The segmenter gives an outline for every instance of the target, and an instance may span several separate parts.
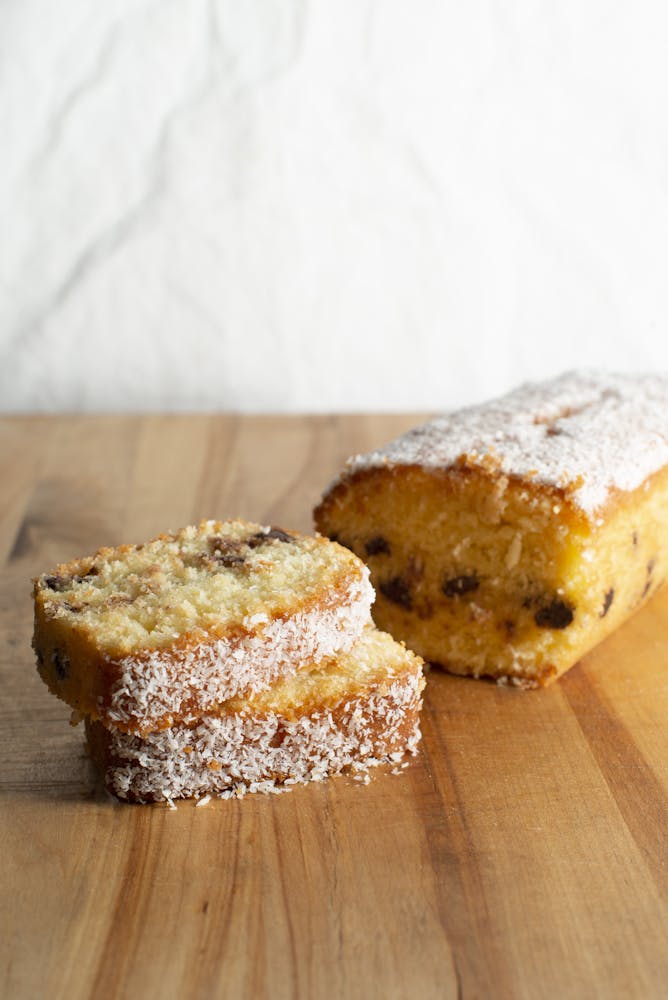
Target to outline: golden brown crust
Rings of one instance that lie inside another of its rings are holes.
[[[386,480],[390,477],[399,484],[409,475],[424,477],[425,482],[437,482],[444,495],[452,495],[461,491],[463,487],[474,486],[481,490],[493,492],[497,484],[505,490],[516,491],[530,489],[536,498],[542,497],[546,500],[560,503],[574,524],[588,523],[587,518],[572,500],[572,491],[569,486],[560,487],[504,474],[495,467],[487,468],[479,464],[467,465],[466,456],[462,456],[462,462],[443,468],[426,469],[419,465],[396,465],[389,463],[383,468],[374,467],[356,470],[336,482],[323,496],[313,512],[314,523],[317,531],[326,537],[331,537],[327,531],[328,518],[350,492],[359,492],[363,510],[365,488]],[[610,500],[610,511],[629,494],[616,493]],[[640,493],[644,487],[640,487],[635,493]]]

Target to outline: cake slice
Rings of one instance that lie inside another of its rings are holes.
[[[102,721],[105,725],[141,735],[196,718],[212,706],[233,697],[259,691],[304,666],[351,647],[369,620],[373,593],[365,565],[347,550],[326,540],[237,520],[205,522],[142,544],[102,549],[94,556],[75,560],[37,578],[34,583],[35,615],[34,645],[40,674],[52,692],[72,706],[79,715]]]
[[[403,640],[425,658],[457,674],[486,675],[529,687],[543,685],[560,675],[650,598],[666,577],[668,550],[668,378],[575,372],[546,383],[527,385],[498,400],[440,417],[413,430],[378,451],[352,458],[314,513],[317,530],[341,542],[367,561],[377,593],[375,623]]]
[[[88,746],[110,792],[122,799],[141,802],[274,790],[278,787],[319,779],[344,771],[364,771],[388,758],[396,763],[407,750],[415,754],[420,737],[419,718],[423,685],[422,660],[386,635],[368,626],[350,650],[275,683],[271,689],[245,698],[232,699],[201,718],[141,737],[86,720]]]

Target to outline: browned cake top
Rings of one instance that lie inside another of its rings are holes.
[[[360,470],[391,465],[419,465],[429,468],[445,468],[462,463],[494,468],[502,473],[565,489],[576,505],[589,515],[604,504],[611,490],[635,490],[647,477],[668,463],[668,377],[617,375],[595,372],[571,372],[551,381],[525,385],[497,400],[446,414],[408,432],[381,449],[350,459],[343,478]]]

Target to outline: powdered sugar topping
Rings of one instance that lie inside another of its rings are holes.
[[[570,372],[550,382],[525,385],[498,400],[446,414],[412,430],[381,449],[350,459],[343,478],[357,471],[390,465],[418,465],[428,468],[444,468],[465,460],[467,465],[491,465],[505,474],[565,489],[577,506],[590,516],[603,505],[612,490],[630,491],[640,486],[645,479],[668,463],[668,377],[617,375],[595,372]]]

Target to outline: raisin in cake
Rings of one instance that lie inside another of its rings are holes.
[[[96,555],[64,564],[34,580],[35,630],[33,642],[40,674],[52,691],[82,715],[101,720],[105,725],[141,734],[196,718],[210,707],[235,696],[257,692],[299,668],[351,647],[369,620],[373,594],[366,567],[346,549],[323,539],[238,521],[207,521],[143,544],[101,549]]]
[[[656,376],[628,376],[576,371],[546,383],[526,385],[498,400],[445,415],[407,433],[380,450],[353,458],[314,512],[318,531],[343,543],[367,561],[377,593],[374,619],[428,660],[460,674],[506,678],[523,686],[541,686],[562,673],[643,604],[665,580],[668,548],[668,379]]]
[[[423,685],[422,660],[386,635],[369,626],[350,650],[276,682],[269,690],[242,698],[234,698],[192,723],[179,723],[166,730],[142,737],[104,727],[100,722],[86,721],[90,753],[101,771],[108,789],[119,798],[141,802],[274,790],[279,786],[315,780],[347,770],[363,771],[387,758],[397,762],[406,751],[415,752],[420,737],[419,718]]]

